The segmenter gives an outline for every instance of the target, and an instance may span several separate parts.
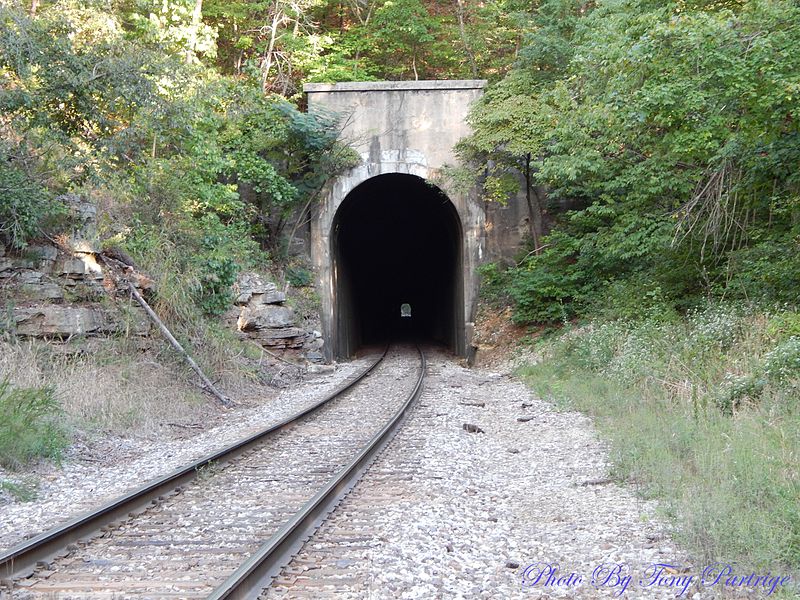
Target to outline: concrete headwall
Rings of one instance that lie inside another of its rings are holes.
[[[457,354],[466,355],[471,340],[477,293],[476,267],[483,258],[485,212],[475,193],[461,193],[440,184],[438,176],[443,166],[457,163],[453,150],[456,143],[470,132],[466,119],[471,104],[481,95],[486,82],[482,80],[461,81],[360,82],[329,84],[308,84],[303,88],[307,95],[309,111],[333,111],[341,115],[344,124],[343,139],[361,154],[361,164],[335,179],[326,188],[311,222],[311,254],[317,273],[322,305],[322,317],[327,359],[341,357],[343,343],[336,330],[337,305],[335,276],[331,242],[331,229],[339,206],[356,186],[377,175],[395,173],[415,175],[438,184],[455,207],[463,229],[463,323],[452,345]]]

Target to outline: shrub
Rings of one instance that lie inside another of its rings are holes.
[[[793,336],[800,337],[800,313],[788,310],[779,312],[770,318],[767,325],[767,334],[779,341],[786,339]]]
[[[764,358],[764,364],[763,369],[765,378],[771,383],[778,385],[785,385],[791,381],[800,379],[800,337],[791,337],[767,353]]]
[[[286,277],[288,281],[295,288],[306,287],[313,285],[313,273],[304,267],[298,266],[288,266],[285,271]]]
[[[707,306],[701,310],[696,309],[688,311],[687,318],[688,334],[687,343],[698,349],[725,351],[731,348],[742,336],[747,322],[744,318],[747,311],[739,305],[716,303]]]
[[[477,270],[480,277],[480,298],[492,306],[505,306],[510,300],[508,289],[509,281],[508,271],[504,269],[497,263],[487,263],[479,266]]]
[[[575,239],[565,235],[555,233],[548,237],[552,245],[538,255],[530,255],[517,266],[507,272],[510,284],[509,293],[514,303],[513,321],[520,323],[542,322],[551,323],[568,320],[580,312],[581,301],[587,297],[593,284],[587,274],[580,265],[575,264],[574,255],[577,251]]]
[[[197,219],[187,216],[178,221],[160,226],[139,224],[117,239],[143,269],[155,279],[158,296],[156,301],[157,311],[161,317],[169,320],[192,321],[204,315],[219,315],[230,306],[232,299],[232,287],[240,266],[249,267],[258,257],[257,244],[247,235],[245,225],[240,223],[223,224],[216,215],[209,214]]]
[[[9,164],[4,153],[0,149],[0,242],[4,242],[15,248],[25,248],[29,239],[37,235],[40,225],[44,220],[61,212],[57,202],[49,198],[44,188],[29,177],[21,170]]]
[[[731,259],[731,280],[728,287],[737,297],[770,302],[787,302],[793,304],[800,302],[800,242],[800,236],[788,236],[767,240],[755,246],[734,252]]]
[[[69,438],[61,416],[61,409],[54,396],[53,387],[14,388],[6,379],[0,383],[0,464],[7,468],[17,469],[36,458],[45,458],[57,461],[61,459],[63,449],[69,444]]]
[[[745,400],[758,401],[767,390],[771,389],[791,392],[797,387],[797,383],[800,379],[800,337],[792,337],[780,343],[764,354],[761,360],[750,373],[739,376],[728,374],[724,384],[717,393],[716,402],[725,414],[730,414]]]

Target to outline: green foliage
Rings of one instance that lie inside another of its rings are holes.
[[[294,266],[296,267],[288,266],[285,271],[288,282],[294,287],[298,288],[307,287],[313,285],[313,273],[304,267]]]
[[[779,385],[785,385],[800,382],[800,337],[792,337],[769,351],[765,356],[763,366],[764,375],[768,383]]]
[[[679,542],[686,544],[700,564],[718,559],[767,568],[795,569],[800,559],[800,514],[796,500],[800,491],[796,468],[800,439],[797,383],[800,379],[800,337],[791,337],[775,344],[775,323],[782,329],[797,320],[797,312],[783,310],[765,315],[746,306],[718,304],[693,312],[685,319],[654,318],[597,322],[578,328],[569,328],[537,346],[543,360],[521,372],[536,391],[567,409],[588,413],[611,443],[611,475],[623,481],[631,481],[645,497],[657,499],[662,510],[672,522]],[[727,393],[728,405],[718,402]]]
[[[164,109],[164,99],[152,75],[168,72],[173,66],[168,57],[131,44],[124,36],[119,17],[106,15],[99,7],[64,1],[50,4],[34,19],[15,9],[0,6],[0,76],[4,84],[0,90],[0,104],[4,112],[3,126],[15,130],[25,146],[37,148],[44,167],[59,168],[60,172],[53,182],[62,186],[94,176],[106,169],[116,169],[121,162],[133,160],[145,147],[137,141],[137,117],[155,115]]]
[[[0,204],[0,243],[5,243],[15,248],[24,248],[28,239],[38,234],[40,226],[47,218],[61,213],[58,204],[50,199],[44,187],[39,183],[25,174],[23,170],[15,166],[0,151],[0,196],[3,200]]]
[[[510,295],[515,305],[514,320],[519,323],[532,322],[556,322],[570,319],[575,315],[583,298],[589,295],[594,285],[591,273],[574,265],[570,248],[574,247],[574,239],[564,237],[562,243],[552,244],[540,254],[531,254],[516,267],[508,271]],[[552,237],[557,237],[559,233],[554,233]]]
[[[146,44],[163,49],[174,55],[181,56],[187,63],[198,62],[203,58],[216,58],[216,49],[217,33],[215,28],[203,22],[201,14],[195,17],[196,0],[136,0],[136,10],[127,15],[130,23],[137,39]]]
[[[356,163],[355,153],[338,142],[338,115],[315,113],[302,113],[286,102],[275,98],[266,98],[254,87],[241,85],[225,91],[218,100],[221,107],[225,107],[225,122],[219,133],[220,150],[228,159],[224,172],[232,181],[236,181],[241,195],[252,209],[251,221],[256,239],[276,256],[282,255],[282,234],[288,218],[308,201],[313,200],[329,177]]]
[[[439,24],[428,12],[421,0],[387,0],[376,12],[373,23],[373,34],[376,39],[376,50],[382,63],[388,67],[388,74],[393,78],[410,78],[419,79],[419,72],[425,65],[427,58],[426,54],[431,42],[436,41],[436,34]]]
[[[278,259],[284,256],[281,237],[290,214],[312,201],[328,176],[353,164],[357,157],[336,142],[339,125],[334,115],[305,114],[265,91],[293,96],[304,79],[322,81],[403,77],[477,76],[479,67],[495,73],[506,68],[517,43],[525,5],[517,0],[462,2],[448,7],[410,0],[331,4],[325,0],[246,2],[137,0],[115,4],[56,0],[29,7],[7,2],[0,9],[0,129],[12,155],[0,174],[3,189],[14,188],[0,214],[0,229],[6,241],[20,247],[41,228],[43,219],[58,206],[52,199],[65,192],[107,190],[121,206],[117,213],[148,223],[182,220],[185,212],[198,219],[212,213],[226,224],[247,222],[255,239]],[[113,236],[126,228],[113,215],[108,221]]]
[[[238,272],[238,266],[234,257],[227,252],[231,244],[226,235],[229,232],[223,231],[215,235],[207,235],[203,238],[201,247],[204,251],[201,256],[194,259],[199,263],[200,281],[201,290],[199,304],[202,310],[209,315],[219,315],[232,305],[232,287]]]
[[[57,461],[61,458],[63,449],[68,445],[69,439],[66,429],[61,419],[61,411],[52,388],[15,388],[6,379],[0,382],[0,465],[10,469],[17,469],[38,458],[44,458]]]
[[[796,304],[800,301],[800,236],[789,234],[777,236],[768,235],[758,244],[732,252],[730,256],[730,270],[731,276],[727,288],[733,296],[746,299],[758,300],[769,303],[774,302]]]
[[[478,273],[480,277],[480,298],[492,306],[503,306],[507,304],[508,300],[508,279],[507,270],[502,268],[498,263],[486,263],[478,267]]]
[[[326,82],[384,79],[496,77],[507,70],[514,58],[531,6],[519,0],[462,0],[450,3],[414,0],[373,0],[338,2],[319,0],[256,2],[204,0],[204,21],[217,29],[218,67],[225,73],[258,75],[264,90],[290,97],[299,93],[303,81]]]
[[[176,222],[163,223],[159,226],[140,223],[116,238],[137,263],[155,278],[157,291],[156,307],[161,317],[173,322],[195,322],[202,314],[217,315],[225,311],[232,299],[232,286],[240,267],[246,268],[252,265],[259,255],[257,245],[247,234],[246,226],[241,223],[224,224],[215,214],[208,214],[199,219],[183,216]]]
[[[555,320],[562,314],[593,314],[610,295],[620,299],[646,282],[657,301],[682,311],[709,295],[784,302],[798,302],[798,177],[795,167],[800,156],[796,99],[800,58],[791,49],[800,43],[800,30],[786,25],[800,19],[800,9],[792,2],[660,3],[609,0],[590,6],[568,0],[546,0],[535,12],[530,33],[513,70],[486,94],[470,116],[475,133],[460,145],[461,155],[475,173],[487,173],[483,183],[486,199],[502,201],[516,193],[508,174],[525,173],[529,189],[545,185],[551,202],[564,201],[573,209],[556,220],[554,234],[542,240],[543,254],[532,258],[511,279],[520,322]],[[621,314],[629,314],[630,307],[620,306]]]
[[[778,342],[781,342],[792,337],[800,337],[800,313],[785,311],[787,312],[780,312],[770,318],[767,324],[767,334]]]
[[[159,304],[168,319],[193,321],[199,314],[216,315],[226,308],[238,268],[262,258],[266,250],[278,261],[285,257],[284,232],[294,214],[313,202],[328,177],[355,163],[354,153],[338,142],[339,127],[337,115],[305,114],[282,98],[264,94],[263,82],[246,77],[222,77],[211,62],[217,57],[215,28],[196,9],[203,5],[187,0],[156,1],[140,0],[112,7],[100,2],[81,3],[70,0],[43,3],[34,16],[19,7],[0,6],[0,128],[6,141],[0,149],[0,238],[19,248],[61,209],[54,198],[65,191],[103,199],[101,235],[125,246],[159,282]],[[235,5],[225,8],[206,3],[206,9],[228,18],[241,8],[247,14],[268,7]],[[280,5],[300,19],[299,6]]]

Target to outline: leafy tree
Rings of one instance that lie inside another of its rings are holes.
[[[566,73],[572,56],[572,38],[577,21],[584,10],[582,3],[575,0],[554,0],[545,3],[531,21],[531,31],[526,38],[528,45],[521,51],[517,67],[496,85],[490,88],[471,113],[469,119],[475,133],[460,144],[458,150],[463,160],[471,165],[467,170],[471,173],[484,173],[482,185],[486,198],[492,201],[506,202],[518,193],[521,181],[529,213],[529,231],[536,254],[541,249],[544,232],[545,206],[534,177],[538,155],[548,142],[554,110],[546,105],[563,102],[566,98],[553,90],[553,83]]]
[[[263,94],[263,78],[221,76],[210,62],[215,55],[214,37],[204,19],[214,3],[178,0],[165,3],[137,0],[118,4],[110,14],[105,3],[83,3],[61,0],[28,9],[0,6],[0,100],[3,143],[0,147],[0,238],[18,248],[37,235],[45,219],[59,212],[55,196],[67,191],[103,200],[102,234],[123,245],[150,270],[162,273],[163,314],[186,321],[195,309],[215,315],[227,306],[230,285],[240,265],[249,264],[264,249],[281,258],[286,224],[310,205],[326,179],[352,162],[353,154],[337,142],[338,130],[335,118],[301,113],[284,99]]]
[[[313,11],[321,5],[321,0],[279,0],[248,2],[222,2],[218,0],[206,0],[206,15],[221,33],[220,46],[222,65],[226,72],[244,73],[261,78],[262,91],[278,93],[285,96],[292,96],[300,91],[302,77],[313,65],[323,51],[330,46],[330,38],[320,34]]]
[[[529,256],[516,273],[518,287],[528,289],[538,303],[529,305],[520,294],[518,319],[537,320],[567,308],[570,315],[591,309],[618,281],[652,282],[660,300],[683,306],[693,294],[752,294],[754,279],[775,278],[760,260],[746,260],[762,244],[783,248],[787,284],[796,268],[798,182],[795,168],[800,150],[797,125],[798,57],[791,49],[798,41],[798,8],[791,2],[639,2],[608,0],[587,11],[575,2],[572,21],[537,29],[513,70],[471,117],[477,133],[465,143],[467,158],[483,158],[488,169],[487,190],[508,193],[499,183],[526,153],[531,156],[533,181],[548,188],[549,197],[578,207],[558,220],[558,234],[545,238],[543,256]],[[553,0],[542,4],[538,21],[569,4]],[[546,289],[548,277],[557,287],[546,297],[536,296]],[[743,278],[743,270],[757,270]]]
[[[203,20],[204,4],[203,0],[135,0],[133,7],[126,15],[132,31],[131,35],[141,42],[159,47],[191,64],[200,62],[202,58],[215,59],[217,50],[217,31]]]
[[[59,207],[49,196],[45,188],[36,179],[31,177],[16,165],[16,161],[0,152],[0,209],[0,242],[15,248],[24,248],[27,244],[27,240],[37,235],[40,224],[45,216],[51,216],[60,212]]]
[[[372,36],[374,40],[375,50],[394,77],[402,78],[412,74],[414,79],[419,79],[419,71],[424,69],[429,53],[429,45],[435,41],[439,23],[431,17],[421,0],[387,0],[376,12],[373,22]]]

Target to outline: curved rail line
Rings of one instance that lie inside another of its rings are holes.
[[[232,598],[258,598],[262,591],[291,559],[336,506],[353,487],[380,452],[390,441],[403,422],[421,392],[426,370],[426,361],[422,350],[418,347],[420,366],[413,389],[391,408],[391,417],[365,445],[356,446],[355,457],[342,467],[340,461],[337,473],[320,487],[312,487],[306,497],[313,495],[298,512],[275,523],[274,534],[250,556],[243,555],[231,566],[232,572],[208,597],[213,599]],[[149,483],[123,497],[12,548],[0,557],[0,566],[6,571],[5,583],[34,571],[50,558],[62,555],[71,542],[97,536],[110,524],[146,512],[172,492],[179,492],[186,489],[183,485],[198,475],[200,469],[213,464],[240,464],[232,459],[252,454],[255,445],[310,414],[351,388],[382,362],[388,351],[388,345],[379,358],[349,382],[310,407],[258,433],[163,477]]]
[[[363,448],[355,458],[338,473],[241,566],[209,596],[207,600],[233,600],[258,598],[262,590],[268,586],[272,578],[278,576],[282,568],[302,546],[346,494],[352,489],[371,463],[389,442],[402,424],[422,390],[426,369],[426,360],[423,351],[418,347],[421,364],[416,385],[398,410],[390,420]]]
[[[357,384],[380,364],[389,349],[388,344],[380,356],[361,372],[318,402],[279,422],[172,472],[150,481],[142,486],[91,511],[75,517],[47,531],[14,546],[0,554],[0,580],[11,581],[29,574],[37,564],[59,556],[74,542],[94,536],[103,528],[121,519],[143,512],[156,501],[190,483],[202,470],[211,465],[224,465],[290,425],[315,412]]]

